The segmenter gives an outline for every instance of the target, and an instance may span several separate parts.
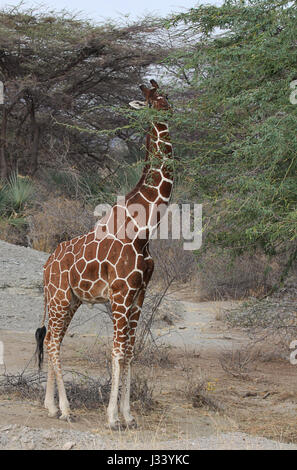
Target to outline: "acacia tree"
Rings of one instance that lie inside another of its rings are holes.
[[[120,105],[135,97],[137,88],[147,67],[162,56],[161,50],[146,42],[145,35],[153,30],[153,26],[147,20],[127,26],[118,27],[112,24],[94,25],[66,14],[49,15],[31,10],[21,12],[15,8],[8,11],[0,11],[0,80],[4,82],[5,96],[5,104],[0,106],[1,118],[1,131],[0,176],[6,177],[9,171],[17,167],[24,173],[35,173],[41,160],[44,165],[49,163],[55,152],[59,153],[66,140],[69,154],[82,168],[91,160],[102,162],[104,155],[103,149],[104,139],[96,135],[78,133],[81,127],[91,132],[120,126],[124,122],[110,110],[110,105]]]
[[[175,114],[175,133],[184,172],[184,180],[189,188],[191,197],[204,203],[205,246],[209,244],[233,249],[236,253],[259,247],[271,256],[281,252],[287,252],[287,260],[281,280],[297,257],[296,239],[297,149],[297,105],[288,100],[292,91],[290,84],[297,79],[296,70],[297,53],[296,32],[296,3],[283,0],[226,0],[222,6],[199,6],[167,20],[165,24],[168,29],[180,28],[179,34],[192,35],[191,45],[185,50],[181,49],[166,60],[166,66],[174,72],[179,84],[176,90],[180,97],[179,112]]]

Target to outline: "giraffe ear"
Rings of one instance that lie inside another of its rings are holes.
[[[155,89],[158,89],[159,87],[158,83],[153,79],[151,79],[150,82]]]
[[[136,101],[133,101],[129,102],[129,106],[133,108],[134,109],[140,109],[146,106],[146,102],[140,101],[134,100]]]
[[[150,89],[145,86],[146,85],[141,84],[139,87],[141,90],[143,94],[143,95],[145,98],[147,100],[150,94]]]
[[[149,91],[149,87],[148,89],[144,84],[140,84],[142,85],[139,85],[139,87],[143,93],[148,92]]]

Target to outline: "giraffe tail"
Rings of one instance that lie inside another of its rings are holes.
[[[35,357],[37,357],[38,361],[38,365],[39,371],[40,371],[42,367],[44,354],[43,347],[44,340],[46,333],[46,327],[44,326],[46,315],[46,302],[44,302],[44,313],[42,325],[41,327],[37,329],[35,333],[36,345]]]
[[[46,334],[46,327],[44,326],[42,327],[37,329],[35,333],[36,343],[37,343],[36,348],[35,354],[38,359],[38,366],[39,370],[41,370],[43,362],[44,353],[43,348],[44,339]]]

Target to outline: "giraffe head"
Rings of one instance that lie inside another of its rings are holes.
[[[128,104],[135,109],[140,109],[148,105],[148,106],[153,108],[157,110],[169,110],[170,106],[167,99],[167,95],[161,94],[157,91],[159,87],[156,81],[152,79],[150,82],[152,86],[151,88],[148,88],[144,85],[140,85],[140,88],[145,98],[145,101],[133,101]]]

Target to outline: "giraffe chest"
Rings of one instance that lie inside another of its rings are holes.
[[[106,238],[92,242],[88,245],[83,247],[77,254],[69,271],[69,283],[74,293],[80,300],[91,303],[98,303],[107,302],[110,297],[110,292],[117,290],[138,290],[142,284],[142,267],[143,255],[130,243],[126,243],[120,239],[110,238]]]
[[[120,292],[127,296],[130,291],[136,293],[143,285],[144,261],[142,245],[113,236],[106,236],[100,237],[94,232],[61,244],[49,259],[45,267],[45,279],[52,295],[57,289],[66,291],[70,287],[75,296],[83,302],[94,303],[106,302],[110,299],[111,293]]]

